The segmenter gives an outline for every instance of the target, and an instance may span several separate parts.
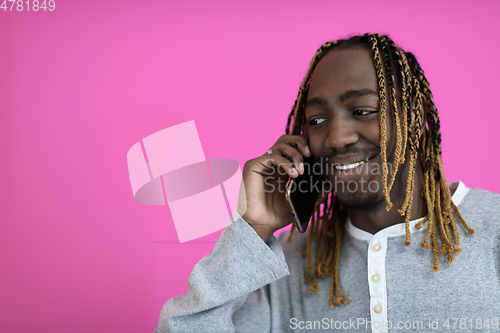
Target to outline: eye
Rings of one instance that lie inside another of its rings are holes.
[[[327,120],[325,119],[327,118],[314,118],[309,121],[309,125],[314,126],[314,125],[318,125]]]
[[[355,110],[351,113],[355,116],[363,116],[371,114],[378,112],[378,111],[359,110]]]

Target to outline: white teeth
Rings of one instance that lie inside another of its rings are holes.
[[[355,168],[360,165],[366,162],[362,161],[361,162],[357,162],[352,164],[347,164],[342,166],[340,165],[335,165],[335,168],[338,170],[347,170]]]

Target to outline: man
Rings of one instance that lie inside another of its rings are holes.
[[[468,189],[462,182],[447,185],[442,166],[439,119],[425,75],[414,56],[401,50],[386,36],[367,34],[324,44],[313,58],[288,121],[287,131],[265,155],[245,163],[243,175],[245,200],[234,219],[224,231],[212,252],[196,265],[189,279],[189,290],[187,294],[168,301],[163,308],[157,332],[259,332],[320,331],[340,329],[371,332],[404,331],[426,331],[447,332],[456,330],[489,332],[499,329],[500,305],[500,234],[497,215],[500,210],[500,196],[483,190]],[[306,234],[283,233],[276,239],[272,233],[293,221],[280,183],[304,173],[304,157],[311,157],[324,168],[323,174],[333,186],[333,191],[322,193]],[[421,246],[415,246],[410,240],[416,240]]]

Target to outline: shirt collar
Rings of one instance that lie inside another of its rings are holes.
[[[388,227],[381,230],[375,234],[372,234],[358,228],[353,225],[347,216],[346,228],[348,233],[355,238],[362,240],[371,240],[374,236],[381,237],[393,237],[398,236],[405,235],[405,223],[399,223]],[[460,205],[460,204],[468,193],[470,189],[466,187],[462,181],[459,181],[456,190],[452,196],[452,200],[456,206]],[[421,217],[423,218],[416,219],[409,222],[410,230],[410,234],[419,230],[415,228],[415,225],[426,217]],[[420,230],[426,230],[428,223],[425,223]]]

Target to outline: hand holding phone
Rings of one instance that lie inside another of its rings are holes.
[[[240,194],[240,202],[245,203],[238,207],[238,211],[247,222],[259,235],[265,242],[277,230],[293,222],[294,220],[285,196],[286,185],[289,178],[296,178],[304,172],[303,162],[305,157],[311,157],[311,152],[308,146],[307,138],[297,135],[282,135],[272,147],[272,154],[266,153],[259,157],[246,162],[243,171],[243,184]]]

